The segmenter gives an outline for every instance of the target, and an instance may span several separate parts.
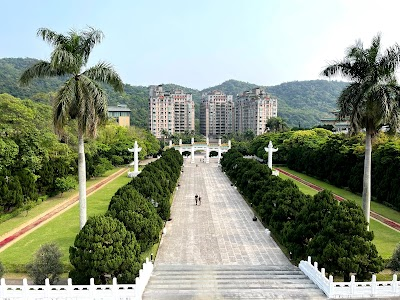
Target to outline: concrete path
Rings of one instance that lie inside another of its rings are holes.
[[[305,299],[324,299],[324,294],[295,267],[288,260],[273,240],[266,233],[261,223],[253,220],[252,211],[218,166],[216,159],[211,159],[210,164],[200,163],[200,157],[196,157],[196,163],[191,165],[190,160],[185,160],[179,189],[176,193],[171,211],[172,220],[166,223],[166,233],[162,239],[155,263],[153,275],[142,299],[264,299],[269,298],[292,299],[298,298]],[[201,196],[201,205],[195,205],[195,194]],[[280,282],[292,285],[292,290],[286,286]]]

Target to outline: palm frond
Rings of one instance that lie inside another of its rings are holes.
[[[56,47],[53,51],[51,55],[51,64],[52,68],[65,70],[66,73],[73,74],[75,75],[78,74],[82,66],[80,61],[70,52],[60,47]]]
[[[76,81],[74,77],[65,82],[61,89],[57,93],[55,98],[53,102],[53,122],[55,130],[58,134],[62,133],[63,128],[67,123],[69,119],[76,119],[76,94],[75,87]]]
[[[97,135],[97,126],[103,123],[107,120],[107,99],[106,95],[101,87],[97,83],[86,76],[82,75],[79,78],[79,84],[81,95],[80,111],[82,122],[81,124],[82,128],[87,135],[92,137]]]
[[[59,46],[61,44],[65,44],[67,40],[67,37],[61,34],[56,33],[56,32],[46,28],[39,28],[37,32],[37,36],[41,37],[42,39],[51,45],[57,47],[55,46]]]
[[[111,85],[114,89],[116,91],[123,92],[123,83],[120,77],[110,64],[103,62],[101,62],[96,65],[85,71],[82,75],[84,75],[93,80],[97,81]]]
[[[19,80],[19,83],[24,86],[28,85],[33,79],[54,76],[61,76],[66,74],[63,70],[59,69],[54,69],[49,62],[44,61],[40,61],[24,71]]]
[[[104,37],[104,35],[102,31],[94,29],[93,27],[88,27],[88,30],[82,31],[82,35],[81,46],[82,53],[85,63],[88,59],[92,50],[95,45],[101,43],[101,42]]]

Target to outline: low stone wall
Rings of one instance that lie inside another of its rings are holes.
[[[400,297],[400,283],[397,279],[397,275],[394,273],[392,281],[376,281],[376,275],[372,275],[372,281],[368,282],[355,282],[355,276],[353,275],[350,282],[333,282],[333,276],[330,275],[328,280],[325,274],[325,269],[318,270],[318,263],[314,261],[314,266],[311,262],[311,257],[308,257],[308,261],[300,261],[299,267],[303,272],[306,275],[330,298],[367,298]]]
[[[110,299],[141,300],[145,288],[149,280],[153,270],[153,263],[147,258],[142,268],[139,272],[139,277],[137,277],[134,284],[118,284],[116,278],[113,278],[113,285],[95,285],[93,277],[90,281],[90,285],[72,285],[72,280],[68,279],[68,285],[50,285],[47,278],[44,285],[28,285],[27,280],[23,279],[22,285],[6,285],[4,277],[1,279],[0,290],[0,299],[6,299],[10,300],[19,299],[29,300],[46,299],[79,299],[81,300]]]

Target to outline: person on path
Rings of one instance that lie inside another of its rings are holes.
[[[200,206],[201,204],[201,197],[199,195],[198,200]]]
[[[195,197],[195,203],[197,206],[199,196],[196,194]]]

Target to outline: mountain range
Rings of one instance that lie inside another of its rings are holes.
[[[283,83],[275,86],[260,86],[269,94],[278,99],[278,116],[282,118],[291,126],[311,127],[320,124],[320,118],[329,116],[330,112],[336,109],[336,100],[348,83],[340,81],[311,80],[309,81],[296,81]],[[0,63],[0,93],[7,93],[22,99],[27,98],[40,102],[49,103],[53,93],[63,84],[63,78],[51,78],[34,80],[28,87],[22,87],[18,85],[18,80],[23,71],[38,60],[31,58],[1,58]],[[148,104],[149,86],[133,86],[129,84],[124,84],[124,93],[120,94],[105,86],[109,99],[109,105],[115,105],[119,103],[127,104],[132,112],[132,126],[147,127],[148,113]],[[196,106],[196,115],[198,120],[201,94],[216,90],[235,96],[258,86],[254,84],[230,79],[219,85],[200,90],[194,89],[173,84],[164,84],[164,90],[181,89],[188,93],[192,93]]]

